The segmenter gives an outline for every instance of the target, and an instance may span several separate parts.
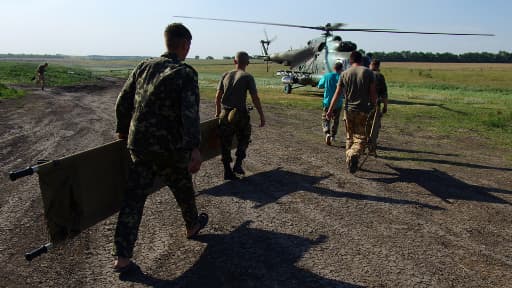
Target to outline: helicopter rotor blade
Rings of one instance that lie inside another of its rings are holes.
[[[346,28],[343,28],[339,29],[333,29],[332,31],[356,32],[365,32],[384,33],[407,34],[413,34],[436,35],[440,35],[463,36],[495,36],[495,34],[479,33],[463,33],[441,32],[433,32],[411,31],[403,31],[392,29],[368,29],[360,28],[362,29],[353,28],[355,29]]]
[[[241,23],[258,24],[289,27],[300,28],[312,29],[315,30],[326,31],[330,28],[328,28],[324,26],[312,26],[298,25],[279,23],[268,22],[254,21],[237,20],[231,19],[209,18],[203,17],[181,16],[174,16],[172,17],[181,18],[195,19],[202,20],[211,20],[215,21],[234,22]]]
[[[324,26],[310,26],[289,24],[268,22],[255,21],[237,20],[232,19],[210,18],[203,17],[181,16],[172,16],[178,18],[183,18],[204,20],[208,20],[230,22],[246,23],[253,24],[258,24],[280,26],[289,27],[310,29],[323,31],[328,32],[333,31],[356,32],[363,32],[384,33],[407,34],[415,34],[438,35],[463,36],[495,36],[495,34],[479,33],[462,33],[440,32],[433,32],[411,31],[403,31],[392,29],[384,29],[362,28],[340,28],[347,25],[343,23],[338,23],[328,24]]]

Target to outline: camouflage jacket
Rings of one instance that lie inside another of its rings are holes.
[[[45,73],[46,67],[44,64],[41,64],[37,67],[36,72],[36,73],[43,74]]]
[[[117,125],[116,132],[128,135],[128,148],[140,152],[148,152],[165,153],[177,149],[191,150],[200,146],[199,92],[197,72],[191,66],[180,62],[175,54],[166,53],[160,57],[144,60],[131,73],[117,99],[116,108]]]

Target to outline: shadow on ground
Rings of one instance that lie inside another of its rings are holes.
[[[154,277],[140,270],[120,276],[121,280],[139,283],[155,287],[252,287],[337,287],[363,287],[360,286],[319,276],[313,272],[299,267],[295,265],[304,255],[311,248],[326,241],[326,236],[321,236],[313,240],[298,236],[267,231],[259,229],[250,228],[250,221],[247,221],[229,234],[215,234],[198,236],[196,240],[207,244],[206,248],[196,263],[182,275],[173,280],[165,280]],[[168,266],[168,263],[157,263],[158,266]],[[342,262],[337,269],[343,269]],[[173,251],[168,251],[171,256]]]
[[[259,208],[265,205],[277,202],[281,198],[292,193],[302,191],[316,194],[323,197],[340,198],[347,198],[357,200],[403,205],[414,205],[425,208],[436,210],[444,210],[441,207],[414,201],[380,196],[368,195],[358,193],[338,191],[316,186],[322,181],[330,177],[332,175],[322,176],[311,176],[288,171],[279,168],[269,171],[263,172],[246,177],[241,180],[228,182],[212,188],[201,191],[200,194],[205,194],[217,197],[236,197],[243,200],[248,200],[256,203],[254,208]]]
[[[401,152],[415,154],[424,154],[440,156],[451,156],[455,157],[459,156],[459,154],[447,153],[440,153],[429,151],[415,150],[411,149],[407,149],[391,147],[387,147],[379,145],[378,147],[378,151],[380,151]]]
[[[447,160],[437,159],[429,159],[421,158],[405,157],[383,156],[379,156],[379,158],[388,160],[397,161],[404,161],[425,162],[439,164],[443,164],[455,166],[472,168],[479,169],[484,169],[504,171],[512,171],[512,168],[498,167],[489,166],[477,164],[459,162]]]
[[[495,196],[492,193],[512,194],[512,191],[469,184],[462,181],[446,173],[435,168],[431,170],[403,168],[392,166],[388,164],[385,165],[397,172],[395,173],[379,173],[395,177],[367,178],[367,179],[388,184],[397,183],[415,183],[445,202],[450,203],[450,200],[461,200],[474,201],[512,205],[507,201]]]
[[[389,100],[389,104],[402,105],[416,105],[420,106],[437,107],[444,110],[455,113],[463,115],[467,115],[468,113],[460,111],[454,110],[443,105],[445,104],[433,103],[417,102],[398,100]]]

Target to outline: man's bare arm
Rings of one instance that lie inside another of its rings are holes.
[[[330,119],[332,118],[333,111],[338,100],[341,95],[342,91],[342,87],[339,85],[338,85],[335,92],[330,104],[327,112],[326,115],[327,118]]]
[[[221,112],[221,101],[223,94],[224,93],[220,90],[217,90],[215,101],[216,109],[215,117],[218,118]]]
[[[251,93],[251,95],[252,101],[258,112],[260,117],[260,127],[264,127],[266,122],[265,119],[261,104],[260,99],[257,93],[257,92],[255,93]]]

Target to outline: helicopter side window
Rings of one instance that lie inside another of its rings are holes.
[[[342,38],[339,36],[337,35],[333,37],[332,40],[335,41],[342,41]]]

